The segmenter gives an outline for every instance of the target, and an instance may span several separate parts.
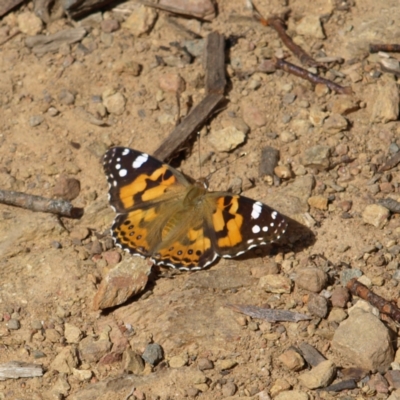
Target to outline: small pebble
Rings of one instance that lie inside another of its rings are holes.
[[[328,360],[323,361],[309,371],[302,373],[299,377],[301,384],[310,389],[314,389],[327,386],[331,383],[335,376],[336,372],[336,368],[332,361]]]
[[[92,255],[101,254],[103,250],[102,249],[101,243],[97,240],[94,240],[90,248],[90,254]]]
[[[305,362],[303,358],[297,351],[290,349],[289,349],[284,352],[278,357],[279,361],[287,368],[290,370],[297,371],[301,370],[305,364]]]
[[[121,260],[121,254],[116,251],[107,251],[102,254],[103,257],[106,261],[108,265],[114,265],[118,264]]]
[[[332,295],[330,299],[331,302],[333,307],[337,307],[344,308],[347,304],[350,298],[350,295],[348,290],[344,287],[338,287],[333,290]]]
[[[59,102],[64,105],[70,105],[74,104],[75,100],[75,95],[71,92],[66,89],[62,89],[59,94],[58,97]]]
[[[308,198],[308,204],[313,208],[319,209],[322,210],[327,210],[328,208],[328,199],[324,196],[319,195],[317,196],[312,196]]]
[[[29,118],[29,123],[31,127],[35,127],[40,125],[44,120],[44,117],[41,115],[37,115]]]
[[[126,100],[123,94],[122,94],[118,92],[107,96],[103,95],[103,103],[105,107],[110,114],[121,115],[125,110]]]
[[[56,249],[61,249],[62,247],[61,243],[57,241],[55,241],[55,240],[51,242],[51,246]]]
[[[43,28],[43,23],[41,19],[32,12],[26,11],[25,12],[19,13],[17,17],[17,21],[19,30],[23,33],[27,35],[32,36],[39,34]]]
[[[228,370],[235,367],[238,363],[234,360],[226,359],[224,360],[218,360],[216,363],[217,368],[220,370]]]
[[[344,286],[345,287],[349,281],[353,278],[358,278],[362,276],[363,274],[361,270],[353,268],[354,269],[350,269],[344,270],[341,272],[341,278],[340,278],[342,286]]]
[[[158,344],[154,343],[152,344],[148,344],[145,350],[142,355],[142,357],[148,364],[155,365],[162,360],[163,356],[163,352],[162,347]]]
[[[296,95],[292,93],[288,93],[284,95],[282,100],[283,102],[283,103],[287,104],[291,104],[295,101],[296,97]]]
[[[42,321],[38,320],[33,320],[30,325],[31,325],[31,328],[35,330],[41,330],[43,328]]]
[[[320,170],[325,170],[329,168],[330,162],[329,158],[330,156],[330,146],[316,145],[318,146],[308,147],[304,152],[302,158],[302,164],[307,167],[312,167],[316,168]]]
[[[377,228],[382,229],[385,224],[386,224],[388,220],[390,215],[390,211],[386,208],[378,204],[372,204],[366,206],[362,215],[363,221],[368,224],[375,226]]]
[[[282,131],[280,135],[280,139],[285,143],[289,143],[294,141],[296,140],[296,136],[295,133],[288,131]]]
[[[199,393],[200,392],[199,389],[192,387],[188,389],[187,388],[187,393],[188,397],[197,397],[197,396]]]
[[[34,350],[32,353],[33,357],[36,359],[38,359],[46,357],[46,354],[41,351],[37,350]]]
[[[259,282],[259,286],[266,291],[272,293],[290,293],[291,289],[292,283],[290,279],[284,276],[275,274],[269,274],[271,275],[266,275],[260,278]]]
[[[323,289],[324,289],[327,283],[328,279],[327,274],[319,268],[313,267],[306,267],[308,268],[303,268],[298,271],[297,276],[295,280],[297,287],[307,290],[311,292],[318,293]]]
[[[103,32],[107,33],[111,33],[118,30],[120,28],[120,24],[119,21],[112,19],[106,19],[108,20],[103,20],[101,23],[101,28]]]
[[[199,358],[197,361],[197,365],[200,371],[201,370],[206,370],[213,369],[214,367],[214,365],[212,361],[206,358]]]
[[[49,109],[47,111],[48,114],[53,117],[58,115],[59,113],[59,111],[54,107],[49,107]]]
[[[291,171],[289,167],[285,165],[282,165],[275,167],[274,172],[279,178],[284,179],[290,179],[292,175]]]
[[[235,384],[232,382],[228,382],[228,383],[224,385],[222,389],[222,393],[224,397],[229,397],[234,395],[237,389]]]
[[[71,324],[67,323],[66,322],[64,329],[64,335],[68,343],[75,343],[75,344],[79,343],[83,336],[83,334],[81,330],[77,327]]]
[[[20,329],[20,325],[21,326],[19,321],[15,319],[10,319],[7,324],[8,329],[12,330],[16,330]]]
[[[308,311],[313,315],[319,318],[325,318],[328,312],[328,309],[327,300],[323,297],[314,293],[310,293],[308,300],[307,307]]]
[[[327,118],[324,122],[323,126],[325,131],[332,134],[337,133],[348,128],[348,121],[342,115],[338,114],[333,114]]]
[[[159,81],[159,86],[163,91],[168,92],[177,93],[181,93],[185,91],[186,85],[185,81],[184,80],[179,74],[173,73],[168,73],[162,75]]]
[[[135,375],[139,374],[144,370],[145,366],[143,359],[140,355],[134,352],[133,350],[128,349],[126,350],[125,350],[123,354],[122,361],[123,370],[126,372],[131,373]]]
[[[180,355],[176,356],[173,356],[169,361],[169,366],[172,368],[180,368],[185,366],[188,362],[188,356],[186,355]]]
[[[400,149],[398,145],[396,144],[398,143],[391,143],[389,147],[389,151],[391,154],[395,154],[395,153],[399,152]]]

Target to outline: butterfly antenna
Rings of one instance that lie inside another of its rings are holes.
[[[202,177],[202,173],[201,172],[202,168],[200,167],[202,167],[201,162],[201,155],[200,146],[201,136],[200,131],[197,132],[198,140],[198,151],[199,167],[199,176]]]
[[[240,154],[233,160],[226,165],[222,166],[211,172],[209,174],[206,178],[208,181],[211,177],[211,176],[220,170],[227,167],[232,164],[236,162],[239,159],[247,155],[247,154],[248,153],[244,152]]]

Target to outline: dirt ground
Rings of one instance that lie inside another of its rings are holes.
[[[130,14],[112,9],[73,25],[86,27],[87,34],[80,42],[62,46],[58,51],[37,55],[24,43],[28,34],[21,33],[0,46],[0,188],[53,198],[63,176],[80,180],[80,195],[71,202],[84,210],[83,218],[75,220],[0,204],[0,365],[13,360],[43,365],[44,376],[0,381],[0,399],[177,399],[195,397],[204,399],[243,398],[265,399],[279,392],[278,387],[297,390],[309,398],[366,398],[360,387],[339,395],[307,389],[299,383],[298,372],[285,367],[277,358],[286,350],[305,340],[339,367],[351,367],[330,347],[336,324],[314,316],[311,321],[271,324],[233,312],[226,304],[265,305],[309,314],[307,303],[309,292],[293,285],[290,293],[270,293],[260,286],[259,279],[276,262],[282,275],[293,280],[298,268],[311,264],[310,255],[323,255],[331,264],[320,258],[315,263],[329,273],[329,280],[324,289],[331,292],[341,284],[340,274],[344,266],[360,269],[370,279],[372,290],[387,299],[398,301],[400,275],[393,262],[399,261],[400,251],[393,250],[399,243],[400,233],[397,214],[384,218],[378,227],[366,222],[365,208],[383,198],[399,199],[399,168],[377,172],[388,157],[399,151],[400,124],[389,112],[397,104],[380,88],[395,87],[396,75],[381,72],[378,63],[385,57],[367,52],[369,43],[396,43],[400,35],[400,9],[396,0],[352,2],[291,0],[288,33],[314,57],[338,57],[344,60],[325,73],[326,77],[353,89],[353,96],[338,94],[281,71],[267,74],[255,71],[263,59],[288,53],[274,30],[238,16],[249,16],[244,3],[220,0],[217,17],[209,23],[177,16],[178,21],[204,38],[214,29],[231,39],[227,64],[229,80],[225,105],[214,114],[179,166],[187,175],[197,178],[219,168],[211,179],[211,190],[231,189],[268,204],[303,225],[313,234],[302,236],[288,229],[284,242],[261,253],[251,250],[244,258],[219,261],[204,271],[175,273],[167,269],[155,270],[144,292],[126,304],[105,312],[93,311],[93,300],[102,277],[114,266],[110,259],[121,251],[110,246],[109,229],[115,216],[107,201],[107,185],[101,162],[102,155],[113,145],[127,146],[151,154],[174,127],[178,110],[175,92],[165,89],[178,74],[186,84],[180,96],[181,117],[187,113],[189,101],[196,105],[204,96],[204,71],[200,55],[190,62],[182,61],[172,42],[181,43],[189,38],[168,23],[165,12],[158,11],[154,26],[138,38],[124,23]],[[227,127],[233,118],[250,127],[245,140],[234,152],[222,152],[213,146],[209,134]],[[271,185],[260,173],[261,149],[269,145],[280,151],[280,165],[292,175]],[[142,354],[150,342],[163,347],[162,360],[152,367],[148,362],[138,374],[126,358]],[[33,12],[30,3],[0,20],[2,39],[22,25],[18,15]],[[305,165],[305,151],[317,145],[330,147],[321,168]],[[286,2],[278,0],[257,5],[260,12],[266,16],[286,10]],[[322,29],[303,33],[299,26],[305,16],[319,16]],[[38,33],[54,33],[73,26],[65,18],[40,29]],[[104,340],[105,347],[91,349],[85,340]],[[115,30],[103,25],[102,21],[119,21]],[[388,399],[389,393],[373,393],[374,398]],[[89,116],[105,123],[95,125]],[[82,349],[93,354],[84,359]],[[299,65],[297,58],[290,56],[288,60]],[[393,339],[395,351],[400,337]],[[101,251],[93,250],[100,241]],[[131,256],[121,252],[124,261]],[[247,155],[234,161],[241,152]]]

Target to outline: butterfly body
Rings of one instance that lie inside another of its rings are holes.
[[[209,192],[207,180],[201,179],[192,184],[182,173],[148,155],[132,149],[121,147],[115,147],[107,151],[102,162],[110,186],[109,195],[111,205],[118,214],[112,227],[113,236],[117,245],[135,255],[151,258],[155,263],[190,270],[203,268],[211,264],[218,257],[233,257],[243,253],[251,248],[276,241],[285,231],[287,223],[279,213],[267,206],[243,196],[235,195],[228,192]]]

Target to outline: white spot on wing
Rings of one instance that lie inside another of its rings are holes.
[[[121,167],[121,165],[120,164],[116,164],[115,167],[115,169],[119,170]]]
[[[143,153],[144,154],[139,155],[134,161],[132,165],[133,168],[136,169],[140,168],[148,159],[149,156],[148,155]]]
[[[278,214],[276,211],[273,211],[271,215],[272,219],[274,219],[275,220]]]
[[[267,232],[269,228],[267,227],[269,226],[264,226],[262,229],[263,232]]]
[[[260,228],[258,225],[254,225],[252,228],[252,232],[255,234],[259,233],[261,229]]]
[[[125,169],[121,169],[119,172],[119,176],[121,177],[125,177],[127,174],[127,170]]]
[[[258,202],[255,202],[252,209],[251,216],[252,219],[256,219],[260,216],[262,209],[262,203]]]
[[[130,150],[127,148],[125,148],[122,153],[122,156],[125,156],[129,154]]]

